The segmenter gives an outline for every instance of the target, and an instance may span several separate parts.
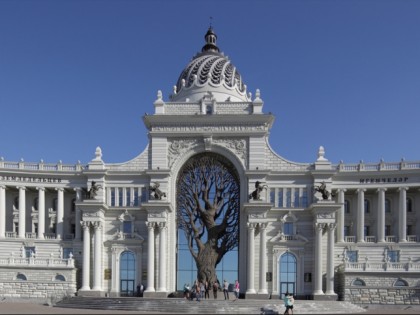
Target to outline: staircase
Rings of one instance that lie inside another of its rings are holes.
[[[182,314],[180,313],[189,314],[283,314],[285,309],[281,300],[263,300],[239,299],[235,301],[231,300],[216,300],[210,299],[198,301],[191,301],[179,298],[171,298],[157,299],[132,297],[110,298],[82,297],[68,298],[56,303],[55,307],[62,308],[88,309],[103,310],[114,310],[135,311],[140,314]],[[362,308],[349,302],[329,301],[295,300],[294,314],[338,314],[361,313],[366,311]]]

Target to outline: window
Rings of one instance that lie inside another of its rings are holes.
[[[212,114],[212,106],[211,105],[207,105],[206,108],[206,113],[207,115]]]
[[[115,196],[115,188],[111,188],[111,206],[116,206],[115,201],[116,201]]]
[[[389,199],[386,199],[385,202],[385,212],[387,213],[391,213],[391,203]]]
[[[275,189],[273,188],[271,189],[270,190],[270,201],[271,203],[275,203]]]
[[[63,259],[68,259],[73,256],[73,248],[63,248]]]
[[[147,189],[146,187],[142,187],[141,190],[141,202],[147,202]]]
[[[347,250],[346,253],[346,257],[348,262],[357,262],[358,260],[358,251],[354,250]]]
[[[118,188],[118,202],[117,206],[122,206],[123,204],[123,192],[122,188]]]
[[[130,196],[131,198],[130,188],[126,188],[126,204],[127,206],[131,206],[131,202],[130,198],[131,200]]]
[[[365,213],[370,213],[370,204],[369,200],[365,199],[364,202],[364,209]]]
[[[408,284],[405,280],[401,279],[399,279],[394,283],[394,287],[401,287],[408,286]]]
[[[35,253],[35,247],[29,246],[25,246],[25,256],[26,258],[33,257],[33,256]]]
[[[344,236],[347,237],[345,236],[350,236],[350,226],[346,225],[348,226],[344,226]]]
[[[55,277],[55,281],[66,281],[64,276],[59,274],[58,273]]]
[[[412,200],[409,198],[407,198],[406,201],[406,208],[407,212],[412,212]]]
[[[349,212],[350,214],[350,202],[349,200],[345,200],[344,203],[344,212],[348,214]]]
[[[278,207],[283,207],[283,189],[281,188],[279,189],[278,190]]]
[[[293,206],[295,207],[299,207],[299,189],[295,189],[294,193],[294,197]]]
[[[286,191],[286,207],[290,208],[291,206],[291,188],[287,188]]]
[[[387,257],[389,262],[399,262],[399,251],[397,250],[388,250],[387,253]]]
[[[18,273],[16,277],[17,281],[18,280],[26,281],[27,279],[27,278],[24,274],[20,273]]]
[[[354,280],[352,284],[354,286],[364,286],[366,285],[364,281],[358,278]]]
[[[134,195],[133,206],[139,206],[139,198],[138,189],[135,189],[134,191]]]
[[[284,231],[283,231],[285,235],[291,235],[295,234],[293,232],[293,223],[291,222],[285,222],[284,225]]]
[[[39,202],[38,197],[36,197],[35,199],[34,197],[33,203],[33,207],[34,211],[38,211],[38,209],[39,205],[38,207]]]
[[[302,189],[301,203],[301,207],[302,207],[306,208],[308,205],[307,189],[305,188]]]
[[[52,205],[53,211],[57,211],[58,205],[58,198],[54,198],[52,202]]]
[[[127,234],[131,234],[132,232],[132,222],[130,221],[124,221],[123,224],[123,233]]]

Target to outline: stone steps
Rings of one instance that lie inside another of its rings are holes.
[[[161,299],[132,297],[110,298],[82,297],[67,298],[55,304],[56,307],[65,308],[90,309],[103,310],[115,310],[136,311],[140,313],[155,313],[180,314],[180,313],[191,314],[283,314],[285,309],[281,300],[262,300],[240,299],[235,301],[231,300],[220,300],[204,299],[199,302],[178,298],[167,298]],[[295,300],[294,314],[339,314],[358,313],[365,312],[365,309],[347,302],[331,301]]]

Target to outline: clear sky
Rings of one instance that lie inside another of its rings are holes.
[[[201,48],[212,16],[212,25],[218,37],[218,45],[238,69],[250,92],[260,89],[264,104],[263,111],[273,113],[276,117],[269,141],[275,152],[289,160],[299,162],[315,162],[320,144],[325,147],[327,158],[334,163],[357,163],[362,160],[367,163],[377,163],[382,158],[387,162],[398,162],[402,157],[411,161],[420,160],[420,1],[410,0],[315,0],[309,1],[289,0],[208,1],[184,0],[96,0],[0,0],[0,155],[4,160],[55,163],[61,160],[65,164],[87,163],[93,158],[97,145],[102,148],[104,161],[111,163],[131,160],[144,150],[149,139],[141,117],[146,113],[153,113],[157,91],[161,89],[166,101],[182,70]]]

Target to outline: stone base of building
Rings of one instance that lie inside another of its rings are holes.
[[[245,299],[250,299],[265,300],[269,299],[269,296],[271,296],[267,293],[245,293]]]
[[[92,290],[80,290],[77,292],[77,296],[92,297],[104,297],[106,296],[106,292],[102,291]]]
[[[316,294],[318,295],[313,295],[313,300],[330,301],[337,301],[338,299],[338,295],[336,294],[318,294],[320,295]]]
[[[168,292],[146,292],[146,290],[143,294],[143,297],[148,298],[167,298],[168,296]]]

